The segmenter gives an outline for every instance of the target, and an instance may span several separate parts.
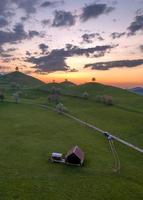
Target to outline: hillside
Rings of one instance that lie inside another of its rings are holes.
[[[22,87],[34,87],[39,86],[44,84],[43,82],[31,76],[30,76],[18,71],[14,71],[14,72],[6,74],[7,75],[0,76],[0,85],[4,86],[8,86],[7,87],[14,83],[15,83],[21,86]]]
[[[46,84],[38,88],[38,90],[43,91],[50,92],[52,87],[54,86],[55,87],[60,88],[61,94],[64,95],[71,97],[77,97],[81,98],[84,92],[88,92],[89,96],[89,100],[96,101],[96,97],[100,95],[108,95],[113,97],[115,105],[120,107],[124,109],[124,108],[143,112],[143,97],[136,94],[130,91],[123,89],[107,85],[105,85],[95,82],[96,83],[90,82],[88,83],[87,83],[79,85],[69,85],[54,83]]]
[[[109,145],[106,138],[96,132],[81,125],[74,121],[56,113],[50,110],[45,110],[33,105],[26,105],[22,103],[18,105],[4,102],[0,104],[1,131],[0,132],[0,158],[1,162],[0,169],[0,186],[1,199],[5,200],[9,199],[13,200],[17,199],[32,200],[60,200],[80,200],[95,199],[100,200],[104,199],[109,200],[113,199],[116,200],[127,199],[143,199],[143,177],[142,168],[143,162],[141,154],[131,149],[116,142],[115,143],[121,162],[121,172],[117,173],[113,172],[113,156],[110,151]],[[66,102],[71,113],[95,124],[104,129],[108,130],[117,135],[121,136],[131,142],[142,147],[142,125],[143,115],[118,110],[112,107],[107,107],[82,100],[69,98]],[[85,153],[86,157],[85,163],[82,168],[51,163],[47,162],[50,155],[53,151],[65,153],[74,145],[79,145]],[[138,119],[136,124],[137,117]]]

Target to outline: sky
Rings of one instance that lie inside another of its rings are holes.
[[[100,83],[126,88],[137,86],[143,86],[143,11],[143,0],[56,0],[5,0],[0,2],[0,73],[3,74],[14,71],[16,67],[22,72],[40,79],[46,82],[50,82],[54,81],[59,82],[63,81],[67,79],[78,84],[91,81],[93,77]]]

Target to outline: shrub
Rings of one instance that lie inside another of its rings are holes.
[[[68,109],[61,103],[60,103],[56,105],[56,111],[61,114],[63,112],[68,112]]]
[[[104,95],[100,96],[102,95],[98,95],[97,97],[96,95],[96,101],[100,103],[104,103],[106,105],[114,105],[113,98],[112,96]]]
[[[89,96],[88,92],[85,91],[82,95],[82,96],[84,99],[88,99],[89,97]]]

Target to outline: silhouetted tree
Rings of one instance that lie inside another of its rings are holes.
[[[19,68],[17,67],[16,66],[15,71],[19,71]]]
[[[96,80],[96,78],[94,76],[92,79],[92,82],[95,82]]]

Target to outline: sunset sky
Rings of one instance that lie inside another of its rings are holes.
[[[97,82],[126,88],[136,86],[143,86],[143,0],[67,0],[53,0],[49,1],[43,0],[4,0],[0,2],[0,73],[6,73],[12,71],[18,66],[20,71],[38,78],[46,82],[50,82],[54,80],[58,82],[67,79],[76,83],[82,83],[90,81],[94,76]]]

